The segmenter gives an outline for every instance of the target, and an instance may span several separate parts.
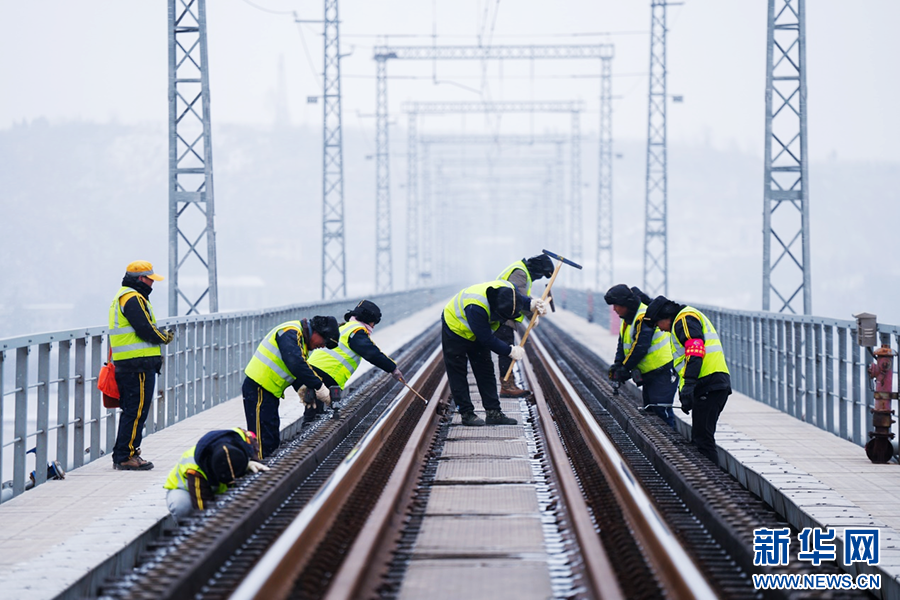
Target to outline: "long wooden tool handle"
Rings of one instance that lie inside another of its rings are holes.
[[[401,379],[400,381],[410,390],[424,402],[427,404],[428,402],[422,395],[408,384],[405,380]]]
[[[562,262],[558,262],[541,298],[542,301],[546,301],[549,295],[552,286],[560,270],[563,263]],[[534,310],[528,326],[519,345],[520,347],[524,347],[525,342],[537,319],[538,313]],[[504,377],[504,381],[508,381],[516,361],[512,360],[508,369]]]

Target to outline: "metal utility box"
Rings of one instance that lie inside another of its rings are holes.
[[[860,313],[853,316],[857,319],[857,342],[859,346],[866,347],[874,347],[878,345],[877,337],[877,319],[876,315],[869,313]]]

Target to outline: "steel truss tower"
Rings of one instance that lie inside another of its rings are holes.
[[[421,233],[418,226],[419,222],[419,216],[418,211],[420,203],[418,193],[418,160],[417,153],[418,147],[417,124],[417,113],[409,113],[408,118],[407,185],[407,242],[407,266],[406,289],[411,289],[417,285],[420,271],[419,260],[419,238]]]
[[[214,198],[206,24],[206,0],[168,0],[168,13],[169,194],[169,315],[179,315],[179,298],[185,301],[187,309],[183,314],[199,313],[206,298],[210,314],[218,311],[216,251],[214,220]],[[183,284],[206,280],[200,292],[196,286],[185,288]]]
[[[588,45],[537,45],[483,46],[375,46],[373,54],[377,67],[376,96],[376,226],[378,233],[376,243],[376,287],[379,292],[392,290],[391,244],[390,237],[390,193],[388,151],[388,121],[386,63],[390,59],[411,60],[500,60],[519,59],[526,60],[549,59],[612,59],[615,47],[609,43]]]
[[[613,285],[612,202],[612,106],[611,59],[604,59],[602,63],[600,105],[598,199],[598,207],[596,289],[603,292]]]
[[[667,99],[666,76],[666,0],[651,0],[650,62],[647,157],[646,176],[644,261],[643,278],[644,291],[652,297],[661,294],[666,295],[668,290],[667,217],[667,174],[666,107]]]
[[[571,231],[568,237],[570,244],[569,256],[577,262],[581,261],[582,253],[581,214],[580,139],[580,114],[584,107],[581,101],[507,101],[490,103],[480,102],[409,102],[401,104],[401,110],[411,115],[429,114],[482,113],[525,112],[570,113],[572,130],[571,135],[571,175],[572,195],[567,211],[570,215]]]
[[[324,7],[323,127],[323,226],[322,249],[322,299],[346,297],[346,266],[344,232],[342,127],[339,22],[338,0],[325,0]]]
[[[766,113],[763,251],[763,310],[769,310],[774,297],[778,312],[797,312],[800,296],[804,314],[811,314],[811,274],[809,240],[809,201],[807,156],[807,123],[806,110],[807,90],[805,72],[805,0],[769,0],[766,97]],[[772,239],[776,242],[776,258],[772,260]]]

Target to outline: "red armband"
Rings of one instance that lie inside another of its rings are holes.
[[[705,343],[703,339],[695,338],[690,338],[685,344],[685,355],[691,357],[698,357],[702,359],[705,355]]]

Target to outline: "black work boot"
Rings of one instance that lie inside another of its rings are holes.
[[[517,420],[507,416],[500,410],[487,410],[485,422],[489,425],[517,425]]]
[[[467,426],[481,426],[485,425],[485,421],[480,418],[473,412],[469,412],[461,414],[461,421],[462,425]]]

